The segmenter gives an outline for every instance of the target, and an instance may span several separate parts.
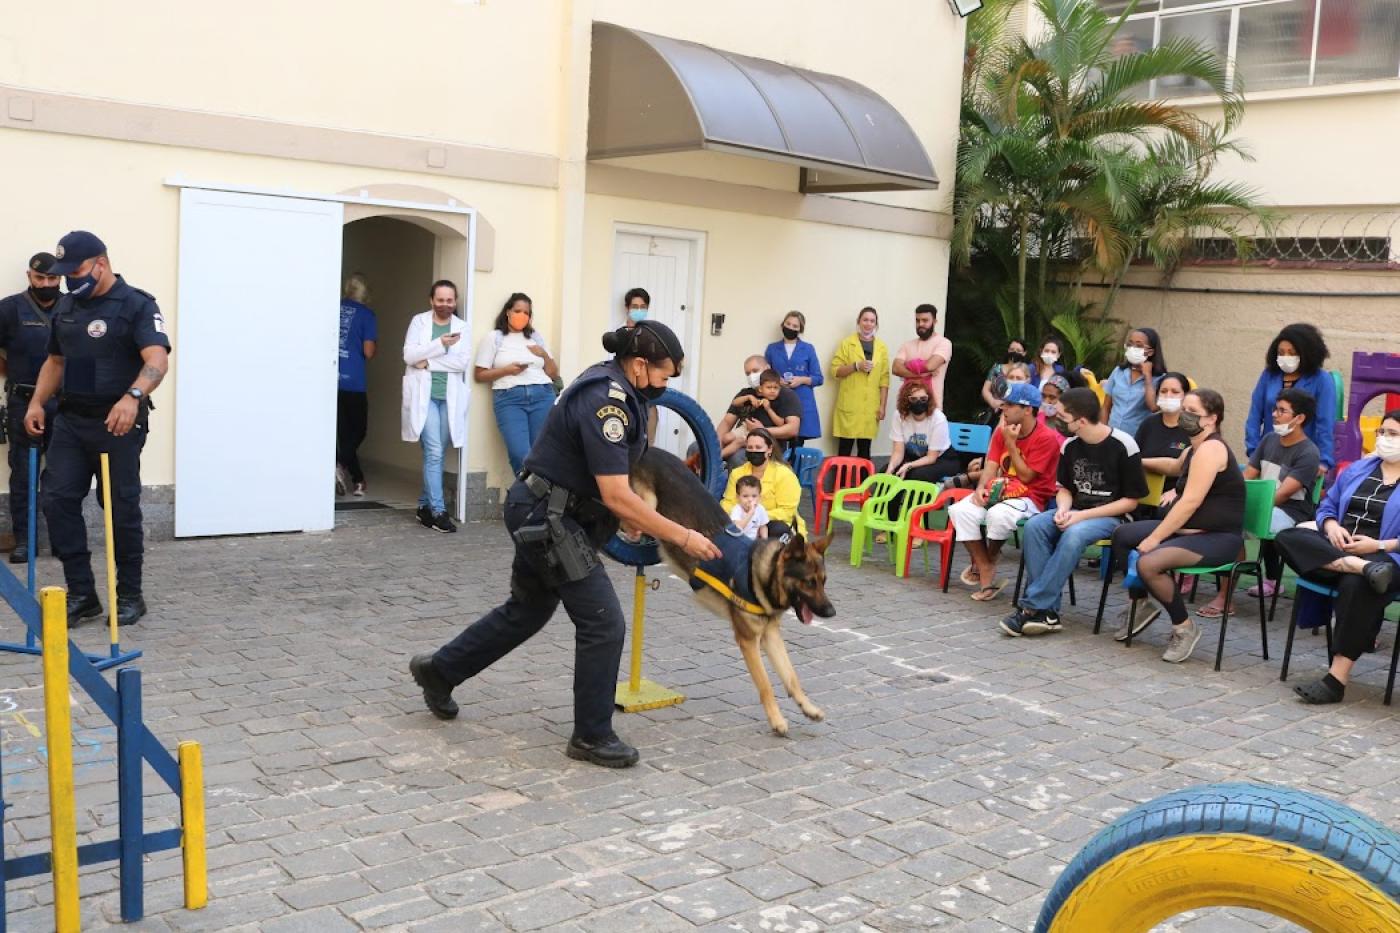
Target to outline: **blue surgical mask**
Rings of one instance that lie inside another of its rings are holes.
[[[65,284],[67,293],[77,300],[84,300],[90,297],[98,284],[98,278],[90,272],[87,276],[65,276]]]
[[[634,322],[640,322],[647,319],[649,312],[647,308],[631,308],[628,312],[629,319]]]

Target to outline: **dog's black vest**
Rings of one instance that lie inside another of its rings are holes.
[[[721,534],[710,540],[723,552],[719,558],[703,562],[696,568],[688,582],[694,591],[699,591],[708,586],[743,611],[759,614],[768,612],[757,601],[752,585],[752,576],[750,572],[750,560],[755,541],[745,536],[735,525],[729,524]]]

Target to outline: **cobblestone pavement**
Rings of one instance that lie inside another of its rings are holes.
[[[157,544],[147,560],[152,615],[126,637],[144,650],[145,706],[152,729],[166,744],[197,738],[206,753],[211,903],[203,912],[182,911],[179,857],[171,852],[148,859],[147,919],[129,930],[673,930],[1028,930],[1056,873],[1097,830],[1135,803],[1190,784],[1238,778],[1287,783],[1331,795],[1387,822],[1400,823],[1396,714],[1380,704],[1383,661],[1369,656],[1344,707],[1303,708],[1277,679],[1288,602],[1270,631],[1275,660],[1262,662],[1252,608],[1232,631],[1223,673],[1209,669],[1215,622],[1189,664],[1161,663],[1166,625],[1153,625],[1130,650],[1090,631],[1091,609],[1070,610],[1064,634],[1012,642],[993,628],[1008,599],[983,607],[958,586],[943,596],[925,579],[898,581],[880,560],[851,570],[844,538],[832,550],[830,588],[838,618],[785,628],[795,667],[828,721],[807,723],[785,699],[792,737],[772,737],[726,626],[694,609],[680,582],[667,578],[650,598],[646,676],[689,695],[684,706],[619,717],[619,732],[642,750],[642,766],[618,773],[566,760],[561,749],[570,731],[572,627],[562,615],[522,649],[458,691],[462,716],[448,724],[428,716],[405,670],[409,653],[434,647],[507,594],[507,538],[497,523],[467,525],[454,537],[427,533],[402,512],[345,514],[336,533]],[[42,850],[48,833],[38,735],[43,721],[34,659],[0,655],[0,720],[5,742],[8,853]],[[116,823],[113,732],[80,694],[77,700],[80,831],[85,839],[113,837]],[[116,871],[101,866],[83,871],[85,929],[117,923]],[[51,929],[50,886],[34,881],[10,885],[10,930]],[[1240,910],[1176,918],[1161,930],[1284,930],[1282,923]],[[172,825],[174,799],[146,772],[151,829]],[[1320,669],[1322,642],[1303,635],[1295,669],[1304,677]],[[100,647],[104,633],[84,628],[81,640]],[[630,572],[615,567],[625,603]],[[1096,590],[1085,570],[1079,592]]]

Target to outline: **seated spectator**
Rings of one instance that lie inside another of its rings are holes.
[[[1062,375],[1065,371],[1065,367],[1061,361],[1064,356],[1064,345],[1060,338],[1055,336],[1050,336],[1043,341],[1038,355],[1038,359],[1030,361],[1032,368],[1031,385],[1042,386],[1046,380],[1058,374]]]
[[[1092,390],[1084,388],[1069,390],[1061,399],[1062,410],[1055,416],[1071,437],[1062,449],[1058,465],[1055,510],[1034,515],[1023,530],[1026,587],[1019,610],[1000,621],[1000,627],[1007,636],[1038,635],[1060,630],[1061,592],[1087,546],[1110,536],[1148,491],[1136,442],[1126,434],[1100,423],[1101,405]]]
[[[1129,589],[1137,615],[1130,632],[1135,636],[1161,613],[1146,602],[1148,592],[1165,608],[1174,627],[1162,660],[1176,664],[1188,659],[1203,633],[1190,617],[1182,595],[1170,573],[1179,569],[1227,564],[1237,559],[1243,546],[1244,480],[1233,453],[1220,435],[1225,403],[1217,391],[1201,388],[1185,395],[1180,422],[1192,442],[1171,472],[1178,477],[1177,490],[1163,497],[1165,518],[1131,522],[1116,529],[1112,537],[1116,566],[1126,569],[1130,550],[1138,551],[1136,571],[1141,585]],[[1120,641],[1129,638],[1130,611],[1125,609],[1114,637]]]
[[[1245,479],[1271,479],[1277,482],[1271,525],[1274,534],[1303,522],[1313,521],[1316,511],[1314,496],[1320,459],[1319,451],[1305,433],[1305,427],[1316,413],[1316,405],[1311,396],[1299,389],[1287,389],[1278,395],[1273,412],[1273,431],[1258,444],[1244,472]],[[1282,569],[1281,559],[1273,541],[1260,541],[1259,552],[1267,578],[1263,583],[1263,595],[1272,598]],[[1222,615],[1225,597],[1222,591],[1211,602],[1197,610],[1198,617],[1213,618]],[[1257,584],[1248,590],[1247,595],[1258,598],[1261,587]]]
[[[762,485],[759,479],[751,474],[739,478],[736,482],[735,487],[738,500],[729,513],[730,520],[745,536],[752,540],[768,537],[768,515],[761,502]]]
[[[1069,382],[1063,374],[1055,373],[1044,379],[1040,384],[1042,399],[1040,414],[1041,418],[1049,424],[1060,412],[1060,405],[1062,397],[1070,388]]]
[[[963,584],[979,588],[972,598],[984,602],[995,599],[1005,584],[996,582],[996,565],[1003,546],[1020,521],[1041,511],[1054,494],[1056,468],[1060,454],[1060,436],[1036,420],[1042,394],[1030,385],[1007,384],[1001,400],[1001,423],[994,431],[976,492],[949,507],[949,520],[955,530],[955,539],[966,546],[973,564],[959,576]]]
[[[1316,416],[1308,420],[1304,433],[1318,448],[1322,473],[1335,466],[1333,439],[1336,416],[1336,388],[1331,373],[1322,368],[1329,355],[1329,350],[1320,331],[1312,324],[1292,324],[1282,329],[1272,342],[1266,354],[1266,365],[1252,393],[1250,411],[1245,427],[1246,453],[1252,456],[1261,440],[1270,433],[1273,423],[1272,414],[1275,401],[1282,391],[1293,388],[1307,391],[1316,402]]]
[[[770,537],[780,537],[794,530],[805,535],[805,524],[798,512],[801,495],[801,487],[796,473],[784,462],[773,455],[775,444],[770,432],[761,427],[750,430],[746,442],[745,464],[731,470],[721,505],[728,514],[738,502],[737,484],[744,477],[751,476],[759,480],[761,492],[760,500],[768,515],[768,532]]]
[[[896,404],[897,417],[891,425],[890,434],[892,449],[886,470],[903,479],[937,482],[958,471],[959,460],[952,449],[947,417],[934,405],[930,389],[921,381],[909,380],[902,385]]]
[[[1306,704],[1324,704],[1341,702],[1356,658],[1374,647],[1386,607],[1400,590],[1400,574],[1395,565],[1400,558],[1400,497],[1394,494],[1400,478],[1400,410],[1387,411],[1377,432],[1375,454],[1351,464],[1333,483],[1316,513],[1316,520],[1280,532],[1275,542],[1285,562],[1304,578],[1337,590],[1335,607],[1320,598],[1308,600],[1308,616],[1318,617],[1323,624],[1335,608],[1336,626],[1332,641],[1334,653],[1328,672],[1318,681],[1293,688]],[[1298,590],[1300,619],[1304,617],[1304,600],[1313,594]]]
[[[1180,423],[1180,411],[1190,384],[1186,376],[1170,371],[1161,377],[1156,393],[1158,411],[1143,420],[1136,431],[1135,438],[1142,455],[1145,472],[1163,476],[1163,493],[1176,488],[1177,480],[1168,474],[1180,460],[1181,455],[1190,445],[1190,440]]]
[[[782,386],[781,375],[768,367],[764,356],[753,355],[745,360],[744,367],[748,386],[735,395],[730,407],[721,420],[717,432],[722,445],[721,455],[728,465],[734,467],[744,462],[745,437],[755,428],[765,428],[776,443],[775,449],[780,456],[785,441],[797,439],[802,415],[801,401],[793,390]]]
[[[1007,380],[1011,366],[1018,364],[1027,365],[1026,342],[1020,338],[1013,338],[1009,341],[1007,352],[1002,362],[993,364],[987,372],[982,389],[982,397],[993,413],[999,412],[1003,404],[1001,395],[1002,387]],[[1026,368],[1026,381],[1029,381],[1029,368]]]
[[[1168,371],[1159,336],[1152,328],[1141,328],[1130,331],[1124,350],[1124,360],[1103,383],[1104,397],[1104,420],[1111,426],[1133,436],[1142,422],[1157,409],[1156,390],[1162,373]]]

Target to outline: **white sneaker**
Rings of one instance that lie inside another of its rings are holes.
[[[366,484],[362,482],[354,485],[354,487],[352,495],[357,498],[363,498],[366,494]]]
[[[1145,598],[1135,601],[1137,612],[1132,630],[1133,638],[1140,633],[1161,614],[1161,609],[1149,600]],[[1131,617],[1132,604],[1127,608],[1123,609],[1118,618],[1118,626],[1114,633],[1115,640],[1122,642],[1126,641],[1129,636],[1129,621]]]
[[[1161,660],[1170,663],[1181,663],[1190,657],[1203,633],[1200,627],[1193,620],[1189,620],[1180,626],[1174,626],[1172,634]]]

